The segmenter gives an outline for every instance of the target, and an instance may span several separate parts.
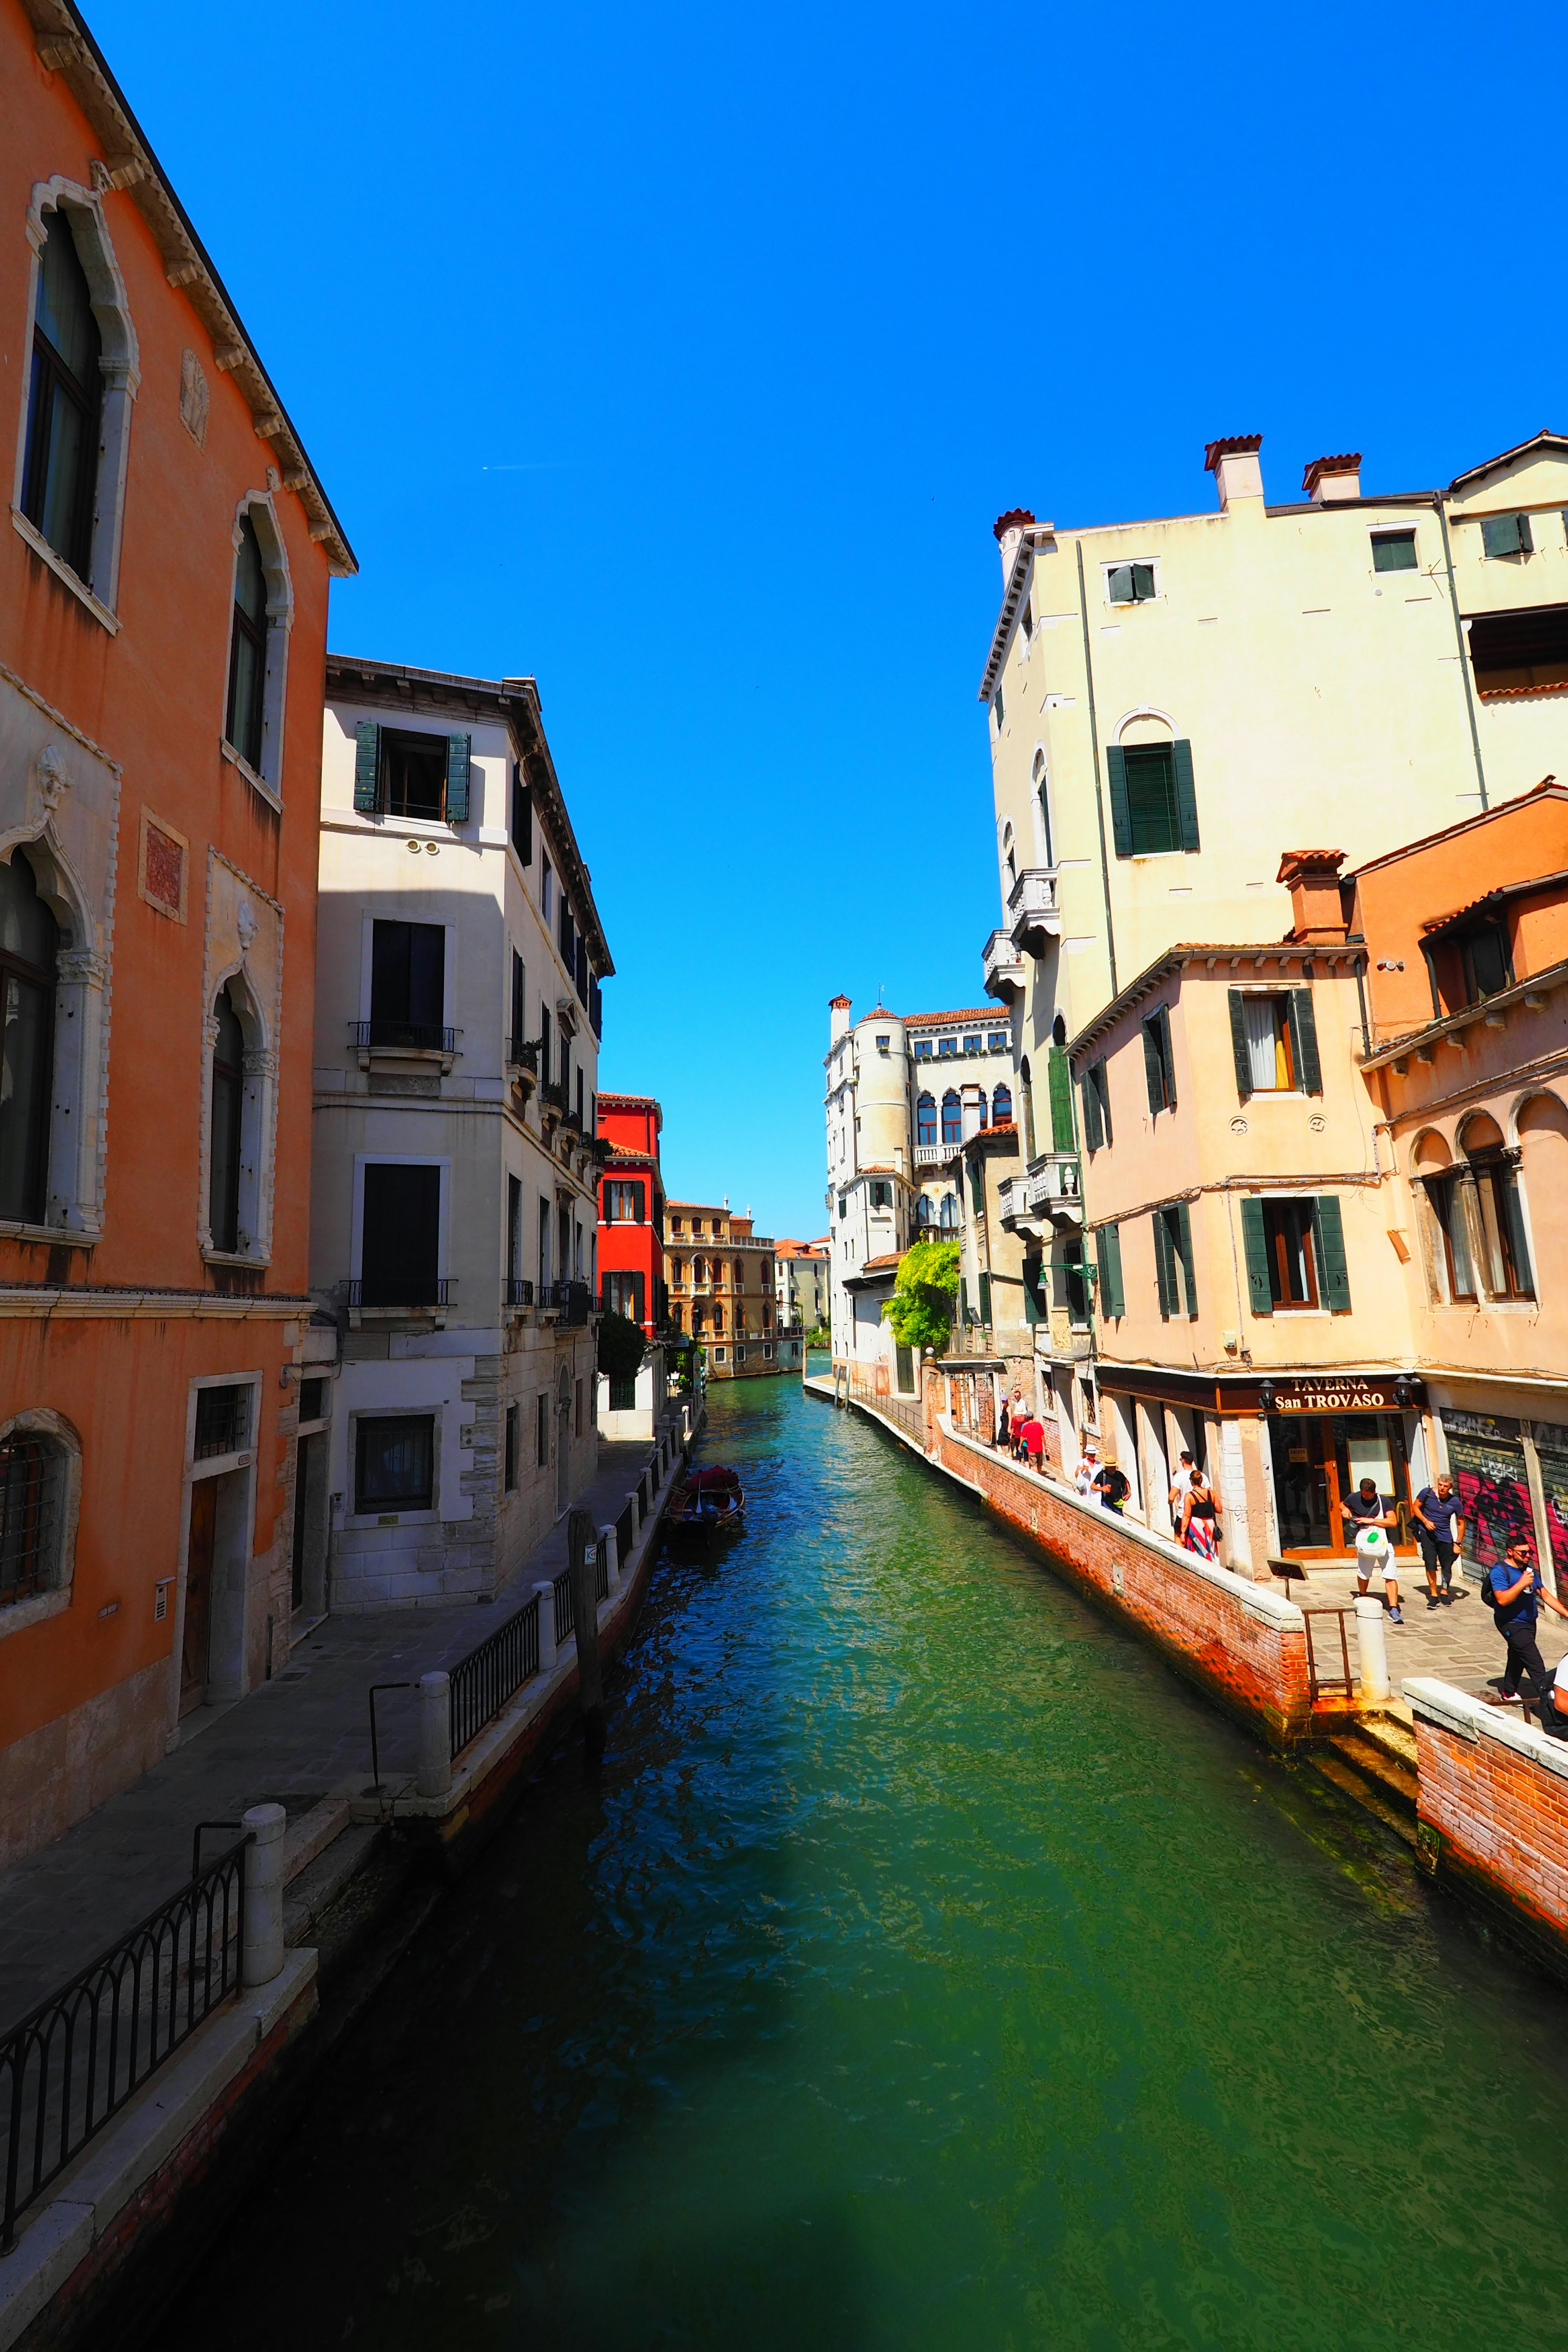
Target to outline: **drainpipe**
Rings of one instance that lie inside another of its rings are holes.
[[[1119,992],[1109,876],[1109,865],[1103,802],[1099,762],[1098,730],[1081,541],[1076,542],[1076,549],[1095,786],[1095,798],[1105,912],[1111,998]]]
[[[1442,494],[1434,494],[1433,505],[1439,522],[1444,549],[1452,616],[1458,651],[1482,812],[1489,806],[1479,740],[1468,655],[1458,609],[1450,541]]]

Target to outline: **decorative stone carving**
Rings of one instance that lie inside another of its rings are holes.
[[[258,935],[258,927],[256,916],[249,901],[242,897],[238,899],[236,911],[236,929],[243,955],[248,953]]]
[[[69,786],[70,779],[66,770],[65,756],[59,745],[51,741],[39,752],[35,771],[37,793],[45,810],[52,814],[58,806],[62,794]]]
[[[197,446],[205,446],[210,404],[209,386],[196,353],[187,347],[182,353],[179,406],[181,420]]]

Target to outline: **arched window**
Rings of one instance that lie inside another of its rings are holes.
[[[92,311],[90,291],[65,210],[50,213],[37,271],[22,507],[26,517],[85,583],[90,578],[94,498],[102,396],[101,337]]]
[[[722,1336],[725,1328],[724,1311],[721,1306],[715,1306],[713,1312],[713,1329],[716,1336]]]
[[[1026,1162],[1033,1161],[1037,1155],[1029,1060],[1026,1056],[1021,1062],[1020,1072]]]
[[[998,1126],[1011,1122],[1013,1116],[1012,1097],[1010,1088],[1005,1084],[1000,1084],[994,1089],[992,1110],[993,1124]]]
[[[707,1261],[699,1255],[692,1260],[691,1276],[694,1286],[703,1284],[707,1281]]]
[[[986,1094],[984,1088],[977,1089],[978,1120],[979,1128],[983,1130],[986,1129],[989,1123],[989,1116]]]
[[[1481,1112],[1468,1121],[1459,1140],[1474,1173],[1488,1289],[1495,1297],[1530,1299],[1535,1295],[1519,1179],[1519,1152],[1507,1150],[1501,1129],[1493,1118]]]
[[[43,1410],[22,1412],[0,1430],[0,1612],[61,1590],[71,1582],[79,1485],[79,1442],[58,1414]]]
[[[917,1108],[917,1144],[923,1146],[934,1146],[937,1141],[937,1115],[935,1098],[928,1090],[919,1096]]]
[[[237,557],[231,634],[230,667],[226,730],[227,740],[258,773],[262,761],[267,625],[267,583],[254,522],[247,512],[240,520],[240,542]]]
[[[209,1222],[213,1249],[232,1254],[238,1250],[243,1110],[245,1092],[243,1030],[226,985],[216,998],[211,1103],[211,1146],[209,1170]]]
[[[949,1233],[955,1229],[958,1222],[958,1209],[955,1195],[946,1192],[942,1199],[939,1216],[939,1227],[944,1233]]]
[[[47,1204],[54,1001],[58,930],[52,913],[38,893],[33,866],[19,848],[0,870],[0,1218],[34,1223],[43,1221]]]
[[[962,1140],[962,1110],[960,1097],[956,1090],[949,1088],[943,1095],[942,1106],[942,1140],[943,1144],[956,1144]]]
[[[1016,879],[1017,866],[1014,829],[1010,822],[1004,828],[1003,848],[1005,880],[1009,891]]]

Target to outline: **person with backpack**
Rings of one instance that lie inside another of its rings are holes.
[[[1102,1507],[1118,1515],[1121,1515],[1131,1492],[1130,1481],[1112,1457],[1108,1455],[1104,1464],[1092,1480],[1092,1489],[1099,1493]]]
[[[1485,1702],[1496,1706],[1511,1705],[1518,1697],[1523,1675],[1530,1675],[1532,1697],[1542,1700],[1550,1678],[1539,1650],[1536,1629],[1542,1604],[1568,1621],[1568,1607],[1545,1590],[1528,1538],[1517,1536],[1509,1545],[1504,1558],[1485,1570],[1481,1579],[1481,1598],[1491,1606],[1495,1623],[1508,1648],[1500,1690],[1487,1689]]]

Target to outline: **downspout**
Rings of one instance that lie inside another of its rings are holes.
[[[1075,542],[1078,572],[1095,786],[1095,797],[1110,969],[1110,994],[1113,999],[1119,992],[1109,875],[1109,864],[1099,756],[1098,730],[1081,541]]]
[[[1475,706],[1469,659],[1458,609],[1449,536],[1442,494],[1437,492],[1433,499],[1434,509],[1437,516],[1443,542],[1451,610],[1465,690],[1469,727],[1482,811],[1487,812],[1489,804]]]

